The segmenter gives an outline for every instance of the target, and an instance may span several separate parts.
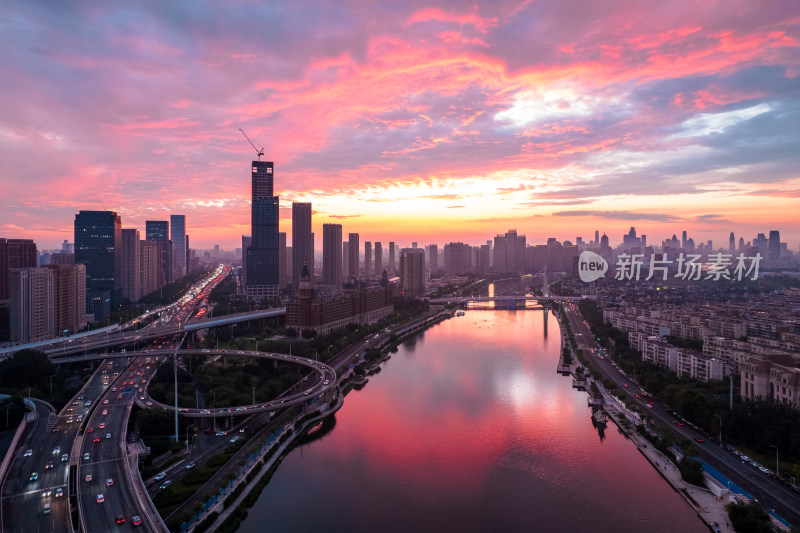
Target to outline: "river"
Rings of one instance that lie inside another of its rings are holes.
[[[290,452],[239,528],[244,533],[333,531],[337,532],[506,531],[535,532],[707,532],[702,521],[610,421],[603,435],[592,424],[586,393],[571,389],[571,378],[556,374],[560,343],[558,324],[552,314],[534,310],[515,311],[471,310],[464,316],[446,320],[404,344],[362,390],[349,393],[332,429],[326,436]]]

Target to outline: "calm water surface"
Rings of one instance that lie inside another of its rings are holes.
[[[694,513],[610,421],[603,438],[592,423],[585,393],[571,389],[571,379],[556,374],[560,343],[558,325],[550,313],[531,311],[468,311],[466,316],[444,321],[403,346],[363,390],[351,392],[337,415],[335,428],[323,438],[295,450],[286,458],[240,528],[242,532],[287,531],[383,532],[460,531],[581,532],[699,532],[708,530]]]

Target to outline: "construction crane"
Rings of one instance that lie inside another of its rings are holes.
[[[239,130],[244,136],[249,143],[254,149],[257,153],[258,159],[260,162],[260,157],[264,155],[263,146],[261,148],[257,148],[256,146],[250,139],[243,130],[244,129],[239,128]]]

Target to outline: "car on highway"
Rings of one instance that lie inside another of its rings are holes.
[[[96,499],[97,503],[103,503],[105,500],[104,496],[101,492],[101,494],[98,494]]]
[[[106,409],[105,409],[100,413],[104,416],[108,414],[108,410]]]
[[[61,461],[64,462],[68,461],[68,454],[64,453],[61,457]]]
[[[99,429],[104,429],[106,425],[104,422],[103,422],[99,424]]]
[[[105,436],[106,439],[110,439],[112,438],[112,434],[110,433],[106,433]]]
[[[61,447],[59,446],[55,446],[53,450],[52,454],[55,455],[59,454],[61,451]]]
[[[167,488],[171,485],[171,481],[169,480],[166,481],[160,485],[160,489],[162,489],[162,490]]]
[[[47,462],[44,468],[47,470],[52,469],[54,465],[52,461],[48,461],[50,462]]]
[[[32,449],[25,450],[24,457],[28,457],[32,456]]]
[[[87,474],[86,473],[84,480],[86,482],[91,482],[93,478],[91,473]]]
[[[93,441],[95,444],[100,442],[101,439],[99,437],[95,437],[93,440]]]
[[[63,495],[63,488],[61,487],[57,487],[55,493],[55,497],[62,497]]]
[[[38,479],[38,474],[37,472],[33,472],[30,476],[30,481],[34,481]]]
[[[123,515],[119,515],[115,517],[115,523],[118,525],[124,524],[126,520],[124,516]]]
[[[153,478],[157,481],[159,481],[167,476],[165,472],[160,472]]]
[[[141,526],[142,522],[141,518],[137,515],[136,515],[131,518],[131,522],[132,526],[137,527]]]
[[[52,494],[52,490],[49,488],[45,488],[41,493],[41,495],[43,498],[48,497]]]
[[[237,435],[230,439],[229,443],[234,443],[238,441],[239,440],[239,436]]]
[[[112,478],[108,478],[106,481],[106,486],[109,487],[113,485],[114,483]]]
[[[90,454],[88,453],[84,453],[83,458],[84,461],[89,461],[90,459]]]
[[[189,470],[195,467],[197,465],[194,463],[190,463],[185,466],[186,471],[187,470]]]
[[[92,427],[91,427],[86,430],[87,433],[91,433],[94,432],[94,428]]]

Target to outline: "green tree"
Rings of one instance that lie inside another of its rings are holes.
[[[767,514],[758,502],[752,501],[746,504],[742,503],[731,503],[726,506],[731,525],[733,526],[734,530],[740,533],[771,533],[773,529]]]

